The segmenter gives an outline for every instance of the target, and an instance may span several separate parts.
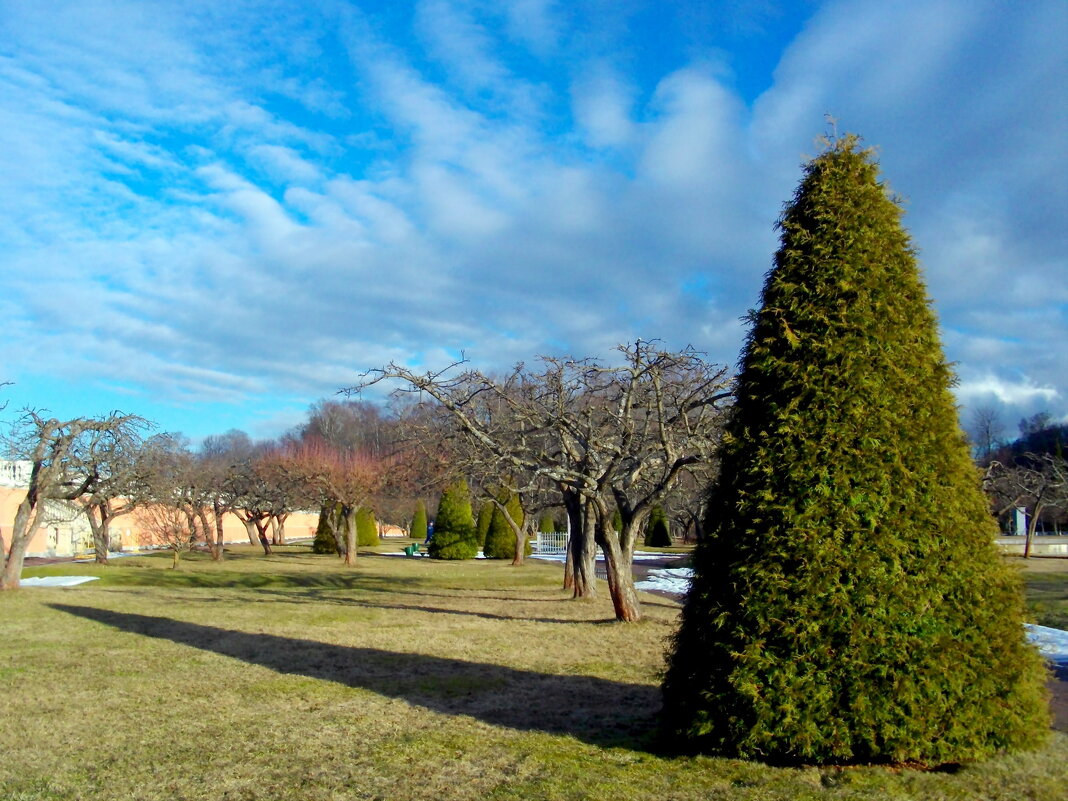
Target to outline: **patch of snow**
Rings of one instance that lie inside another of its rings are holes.
[[[20,587],[69,587],[99,579],[99,577],[89,576],[50,576],[48,577],[36,577],[20,579]]]
[[[633,556],[633,562],[656,560],[669,559],[678,554],[667,553],[636,551]],[[530,557],[547,561],[566,562],[566,553],[561,552],[545,553],[538,553],[536,550]],[[598,551],[597,560],[603,560],[603,554],[598,547]]]
[[[402,551],[388,551],[386,552],[377,552],[376,555],[389,556],[407,556],[407,554]],[[480,549],[474,558],[479,559],[487,559],[484,554]]]
[[[120,558],[146,555],[146,551],[109,551],[107,556],[108,560],[116,559]],[[82,556],[76,557],[71,561],[80,562],[92,562],[96,560],[94,555]]]
[[[693,575],[693,568],[655,568],[650,570],[648,578],[635,583],[635,587],[640,590],[655,590],[683,595],[688,591]]]
[[[1068,632],[1053,628],[1031,624],[1025,624],[1028,638],[1038,649],[1045,658],[1058,665],[1068,666]]]

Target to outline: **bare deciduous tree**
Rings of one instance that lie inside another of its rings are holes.
[[[1042,515],[1047,509],[1068,507],[1068,463],[1064,458],[1050,454],[1027,453],[1008,464],[996,461],[990,463],[984,476],[984,487],[991,498],[998,518],[1018,507],[1026,508],[1029,516],[1025,534],[1024,557],[1028,558],[1031,554],[1033,538]]]
[[[103,448],[100,457],[92,467],[94,476],[89,490],[78,499],[88,520],[94,541],[95,561],[99,564],[107,564],[110,547],[110,527],[114,520],[135,510],[148,496],[153,465],[153,454],[160,440],[154,438],[146,442],[141,439],[138,431],[132,431],[129,437],[116,440]]]
[[[673,354],[642,341],[621,348],[623,365],[604,366],[594,360],[542,357],[539,371],[521,364],[501,379],[471,369],[452,375],[462,362],[442,371],[419,374],[395,363],[372,371],[354,391],[386,379],[403,379],[408,390],[430,398],[425,413],[437,416],[446,437],[465,443],[483,464],[484,474],[521,476],[524,489],[533,490],[546,481],[556,490],[569,518],[572,535],[565,581],[577,598],[595,594],[595,543],[604,550],[609,586],[618,620],[639,620],[641,613],[633,583],[632,562],[635,539],[652,507],[671,490],[682,473],[711,459],[719,433],[723,406],[730,398],[727,368],[706,363],[701,353],[688,349]],[[623,531],[616,532],[611,521],[617,506],[623,517]]]
[[[45,501],[50,500],[74,501],[90,492],[97,477],[97,466],[107,456],[136,441],[147,423],[141,418],[116,412],[101,418],[77,418],[65,421],[44,417],[28,409],[13,426],[5,442],[7,454],[12,458],[28,460],[31,464],[30,480],[26,496],[17,508],[10,544],[6,544],[0,533],[0,590],[18,588],[27,545],[39,524]]]
[[[142,545],[169,549],[172,553],[172,569],[178,569],[181,554],[193,549],[198,541],[211,541],[211,531],[205,527],[206,521],[184,508],[178,500],[171,503],[155,502],[139,507],[136,511],[140,532]]]
[[[304,485],[309,493],[317,496],[321,508],[339,507],[337,516],[329,516],[331,524],[340,525],[340,531],[335,527],[334,533],[346,565],[354,566],[357,552],[356,514],[362,506],[368,505],[389,479],[390,459],[364,452],[339,448],[316,437],[289,446],[279,464],[279,469],[285,472],[289,478]]]
[[[971,414],[971,422],[968,431],[973,447],[976,460],[981,464],[988,464],[996,450],[1000,447],[1004,433],[1004,424],[997,409],[989,406],[982,406],[974,409]]]

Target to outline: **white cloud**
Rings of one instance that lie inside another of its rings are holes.
[[[771,89],[750,109],[706,61],[650,77],[632,70],[641,55],[612,50],[630,12],[605,9],[603,29],[588,33],[569,30],[581,12],[559,4],[517,0],[504,7],[436,0],[424,3],[404,34],[345,5],[323,14],[282,1],[267,16],[245,6],[84,3],[68,16],[45,4],[4,9],[8,43],[0,46],[0,167],[10,185],[0,193],[0,259],[9,370],[46,369],[82,380],[95,375],[144,390],[144,395],[240,404],[278,392],[313,399],[351,382],[359,369],[393,360],[439,366],[461,349],[490,368],[549,351],[600,354],[637,335],[707,349],[714,360],[733,362],[743,337],[738,317],[754,302],[775,247],[774,219],[799,178],[798,164],[829,110],[883,148],[886,174],[908,197],[909,217],[943,324],[949,358],[961,362],[961,399],[989,397],[1018,406],[1065,401],[1064,180],[1068,170],[1055,97],[1066,70],[1055,4],[1038,2],[1007,15],[992,2],[826,3],[785,53]],[[338,36],[349,51],[326,52]]]
[[[574,115],[589,144],[593,147],[624,148],[632,144],[637,134],[637,127],[631,117],[635,90],[605,64],[590,68],[586,75],[579,77],[573,89]]]
[[[992,398],[1003,404],[1011,406],[1030,406],[1036,401],[1052,403],[1061,397],[1061,393],[1052,386],[1038,386],[1025,376],[1020,376],[1015,379],[1004,379],[989,373],[980,377],[960,383],[956,390],[958,397],[973,403]]]
[[[259,144],[249,148],[249,157],[276,180],[288,183],[314,183],[322,179],[322,172],[317,166],[303,158],[298,152],[291,148],[277,145]]]
[[[561,35],[561,22],[558,15],[555,0],[509,0],[505,4],[505,12],[507,19],[507,30],[512,39],[523,43],[535,54],[543,58],[548,57],[557,49]]]

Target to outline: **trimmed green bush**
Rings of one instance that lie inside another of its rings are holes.
[[[485,501],[480,505],[476,523],[477,541],[480,548],[484,548],[494,514],[495,507],[493,503],[489,501]]]
[[[649,547],[669,547],[673,544],[667,517],[662,507],[654,506],[650,513],[646,526],[644,544]]]
[[[372,509],[368,507],[361,507],[356,513],[357,543],[358,546],[372,546],[377,545],[379,541],[376,518]]]
[[[440,500],[435,520],[433,537],[428,547],[428,553],[432,558],[443,559],[470,559],[476,557],[478,550],[477,534],[472,514],[470,497],[467,482],[461,480],[446,488]]]
[[[332,554],[339,555],[338,544],[331,530],[340,525],[340,503],[326,503],[321,510],[312,547],[313,554]]]
[[[542,533],[553,533],[557,531],[557,525],[551,514],[552,513],[544,512],[539,519],[538,531]]]
[[[427,521],[426,508],[423,501],[419,501],[416,507],[412,520],[409,532],[409,536],[415,539],[424,540],[427,534]]]
[[[710,490],[706,536],[694,554],[695,577],[669,657],[663,687],[662,733],[676,748],[787,762],[963,762],[1039,743],[1050,726],[1041,659],[1025,641],[1020,581],[994,548],[995,527],[962,433],[934,318],[897,203],[886,193],[871,153],[852,136],[837,140],[806,166],[800,187],[780,219],[781,243],[745,344],[732,416],[725,432],[720,480]]]
[[[486,558],[501,559],[514,559],[516,549],[516,537],[500,509],[493,504],[489,504],[492,508],[492,516],[483,551]],[[525,520],[525,515],[518,495],[514,493],[503,493],[501,499],[508,511],[509,515],[515,523],[522,527]],[[532,551],[529,540],[525,540],[525,550],[524,555],[529,555]]]

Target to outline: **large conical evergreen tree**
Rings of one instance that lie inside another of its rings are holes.
[[[428,553],[432,558],[445,559],[468,559],[476,557],[478,549],[477,535],[473,518],[469,490],[466,481],[461,480],[446,488],[440,500],[434,525],[433,537],[428,547]]]
[[[695,577],[664,679],[663,733],[676,747],[774,760],[815,762],[914,761],[930,764],[965,761],[1037,743],[1049,727],[1041,661],[1025,639],[1019,578],[1000,558],[993,543],[996,532],[960,427],[937,329],[898,206],[882,186],[871,153],[846,136],[806,165],[802,184],[780,220],[782,239],[744,350],[733,415],[726,432],[720,481],[710,491],[707,535],[695,553]]]

